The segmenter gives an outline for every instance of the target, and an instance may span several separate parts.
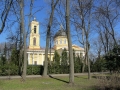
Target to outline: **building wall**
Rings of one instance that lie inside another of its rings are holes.
[[[37,53],[39,54],[35,53],[31,53],[29,57],[30,57],[29,62],[30,65],[35,65],[35,64],[39,65],[43,65],[44,55],[45,54],[41,54]]]
[[[30,30],[30,34],[29,45],[29,49],[40,49],[40,40],[39,27],[39,22],[38,22],[34,20],[33,22],[32,20],[30,27],[31,27]],[[34,46],[34,37],[36,41],[35,42],[36,44]],[[36,28],[35,29],[35,27],[36,27]]]
[[[68,48],[68,44],[67,37],[65,36],[59,36],[55,38],[54,41],[54,49],[57,50],[63,48]]]
[[[40,41],[39,26],[39,22],[38,22],[35,20],[34,19],[31,23],[30,34],[29,41],[29,45],[27,53],[28,53],[28,64],[31,65],[44,65],[45,53],[45,48],[43,51],[40,47]],[[53,61],[54,53],[54,52],[56,49],[61,56],[61,54],[63,49],[65,48],[67,49],[67,53],[69,53],[68,49],[68,45],[67,36],[63,35],[65,36],[58,36],[54,38],[54,50],[50,53],[52,54],[48,53],[48,56],[49,60]],[[75,50],[75,54],[80,56],[82,52],[82,55],[84,55],[84,49],[76,45],[74,45],[71,47]],[[34,42],[33,39],[36,38],[36,42],[34,46]],[[36,26],[36,30],[35,28]]]
[[[35,52],[36,51],[32,52],[28,52],[28,64],[31,65],[43,65],[44,63],[45,57],[45,53]],[[54,53],[51,53],[51,56],[50,54],[49,52],[48,56],[49,60],[53,61]],[[50,58],[51,57],[51,60]]]

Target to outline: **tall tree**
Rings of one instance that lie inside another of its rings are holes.
[[[100,1],[100,2],[98,6],[97,6],[95,18],[96,18],[97,22],[96,24],[98,33],[102,43],[103,44],[105,53],[106,53],[111,49],[118,44],[117,42],[115,30],[116,27],[119,23],[118,19],[120,16],[119,8],[115,1],[113,0],[104,0]]]
[[[109,71],[110,69],[110,73],[112,71],[116,72],[114,71],[119,72],[120,68],[120,60],[119,62],[120,58],[120,45],[119,45],[117,46],[116,46],[105,55],[106,62],[106,66]]]
[[[72,17],[73,15],[73,21],[77,31],[78,35],[81,36],[78,34],[82,34],[82,40],[80,41],[83,45],[85,50],[85,59],[83,63],[83,70],[86,63],[88,66],[88,79],[90,79],[90,69],[89,54],[90,45],[89,38],[91,29],[91,25],[92,13],[93,0],[77,0],[73,6],[74,6],[73,10],[72,14],[73,12]]]
[[[23,46],[24,54],[24,58],[23,71],[22,75],[23,81],[26,81],[26,73],[27,65],[26,52],[26,33],[24,25],[24,0],[20,0],[19,5],[20,3],[20,16],[21,20],[20,24],[21,28],[20,28],[22,32],[20,33],[22,33],[23,41],[24,41]]]
[[[54,53],[53,61],[54,59],[53,67],[54,65],[54,73],[57,73],[57,75],[60,71],[60,56],[56,50]]]
[[[73,85],[74,83],[74,64],[73,55],[72,44],[71,40],[70,27],[70,0],[66,0],[66,30],[68,43],[69,57],[69,64],[70,68],[69,79],[69,84]]]
[[[68,60],[67,51],[65,48],[62,52],[61,61],[61,67],[62,73],[67,73]],[[65,70],[65,68],[66,68],[66,69]]]
[[[7,49],[6,42],[4,48],[4,54],[6,58],[7,55]]]
[[[3,61],[3,65],[5,65],[7,60],[6,56],[7,58],[7,47],[5,42],[4,48],[4,52],[2,56],[3,56],[3,60],[1,61]]]
[[[48,76],[47,75],[48,67],[48,51],[50,39],[51,26],[52,26],[53,19],[55,8],[59,0],[52,0],[51,3],[51,11],[48,24],[47,27],[46,41],[45,55],[44,67],[43,76],[44,77]]]

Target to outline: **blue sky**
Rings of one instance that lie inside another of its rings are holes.
[[[48,14],[48,13],[50,9],[50,8],[46,2],[44,1],[50,1],[48,0],[33,0],[35,1],[33,10],[34,16],[34,18],[35,16],[38,22],[39,20],[40,26],[40,35],[41,39],[40,37],[40,43],[41,47],[45,47],[45,42],[46,44],[45,40],[46,42],[46,38],[44,33],[46,29],[44,25],[46,23],[47,25],[47,22],[46,17],[47,19],[49,15]],[[6,39],[9,34],[7,30],[5,28],[2,34],[0,34],[0,43],[3,42],[7,42],[7,40]],[[26,25],[24,26],[28,26],[28,17],[26,16],[29,12],[29,7],[27,5],[30,5],[27,3],[25,8],[25,23]],[[73,44],[76,44],[80,46],[80,45],[75,38],[72,38]],[[12,27],[12,31],[14,32],[17,26],[18,25],[16,25]],[[56,30],[55,31],[59,30],[59,26],[56,26]],[[95,34],[93,34],[91,40],[95,37]],[[10,15],[9,18],[10,19],[15,18],[14,17],[13,15],[12,18],[11,17]],[[39,11],[37,10],[41,9],[39,12],[35,13],[37,11]],[[28,0],[25,1],[28,2],[30,1]],[[119,30],[119,25],[117,29]],[[73,29],[72,27],[71,29]],[[57,18],[57,15],[56,16]],[[72,33],[73,35],[73,32]],[[119,33],[120,35],[120,32]]]
[[[44,0],[35,0],[34,6],[33,13],[35,13],[34,16],[35,18],[36,16],[37,21],[40,22],[40,33],[45,32],[42,30],[46,30],[44,29],[46,28],[42,27],[41,23],[44,22],[45,17],[46,19],[47,13],[46,15],[47,12],[46,11],[48,6],[46,5],[48,4],[45,4]],[[0,43],[4,42],[8,42],[7,41],[6,39],[9,34],[9,30],[6,30],[7,26],[2,33],[1,35],[0,33]],[[28,17],[26,16],[29,12],[28,13],[29,9],[27,5],[25,7],[25,13],[24,11],[25,15],[25,21],[26,25],[25,26],[29,23],[27,23],[28,21]],[[42,48],[44,45],[45,47],[45,37],[43,38],[44,35],[41,35],[41,42],[40,40]],[[14,32],[17,26],[17,24],[16,24],[12,27],[12,31]],[[14,18],[14,14],[11,19],[11,15],[10,14],[8,18],[11,20],[15,20],[12,18]],[[34,12],[39,11],[37,13]],[[28,2],[30,1],[25,1]],[[41,9],[40,11],[38,10]]]
[[[32,13],[35,13],[34,16],[40,24],[40,45],[41,47],[45,47],[46,41],[45,33],[46,29],[44,25],[45,24],[47,24],[48,23],[46,19],[49,17],[48,12],[50,11],[50,7],[47,2],[46,4],[46,1],[48,0],[33,0],[35,1],[34,4],[33,10]],[[25,13],[25,26],[27,30],[28,27],[28,17],[27,16],[29,12],[29,8],[28,4],[29,6],[29,0],[24,1],[27,2],[28,2],[27,4],[26,2],[25,10],[24,15]],[[0,43],[5,42],[7,42],[6,38],[8,37],[10,30],[6,30],[6,27],[2,33],[1,35],[0,33],[0,39],[1,37]],[[18,29],[18,25],[16,23],[15,25],[13,25],[11,30],[12,30],[13,33],[17,27]],[[15,16],[13,15],[12,17],[11,14],[8,18],[11,20],[14,20]],[[53,31],[57,32],[55,31],[59,30],[59,26],[54,27],[57,29]],[[76,43],[74,39],[73,41],[75,43]],[[32,18],[33,20],[33,17]]]

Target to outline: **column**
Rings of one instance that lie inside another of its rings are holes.
[[[41,55],[42,55],[42,66],[44,63],[43,56],[43,52]]]
[[[37,53],[37,65],[40,65],[39,58],[39,53]]]
[[[28,53],[28,66],[30,63],[30,53]]]
[[[34,65],[34,52],[32,55],[32,65]]]

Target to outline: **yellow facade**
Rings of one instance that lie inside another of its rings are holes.
[[[28,56],[28,64],[31,65],[44,65],[45,53],[45,48],[43,49],[44,48],[40,48],[40,41],[39,26],[39,22],[34,19],[31,23],[30,28],[31,26],[30,30],[29,45],[27,52]],[[66,33],[60,25],[60,30],[55,34],[54,41],[54,45],[52,50],[51,48],[51,54],[49,50],[48,57],[50,61],[53,61],[54,52],[56,49],[61,56],[61,54],[63,49],[66,48],[67,52],[69,52],[68,49],[68,42],[67,38]],[[83,56],[84,56],[84,49],[76,45],[72,45],[72,47],[75,51],[76,55]]]
[[[40,49],[40,40],[39,27],[39,21],[38,23],[35,19],[31,22],[30,27],[31,27],[30,30],[30,34],[29,45],[29,49],[34,49],[32,50],[36,49]]]
[[[63,48],[67,48],[68,47],[68,43],[67,38],[66,36],[59,36],[55,38],[54,41],[54,49],[57,50]]]

